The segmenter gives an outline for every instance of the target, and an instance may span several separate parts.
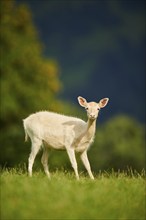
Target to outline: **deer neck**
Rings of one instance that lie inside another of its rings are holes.
[[[85,147],[85,144],[88,144],[92,142],[94,138],[96,127],[96,120],[92,120],[88,119],[86,126],[86,128],[82,134],[76,139],[75,144],[77,147],[80,143],[82,146],[82,143]]]
[[[95,132],[96,128],[96,120],[94,120],[88,119],[87,124],[87,129],[85,133],[85,135],[88,139],[88,140],[94,137]]]

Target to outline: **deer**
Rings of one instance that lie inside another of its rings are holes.
[[[25,133],[25,140],[27,141],[29,136],[31,143],[31,152],[28,159],[28,173],[31,178],[32,174],[32,169],[34,162],[36,156],[40,149],[43,148],[43,153],[41,158],[41,162],[43,166],[44,171],[50,180],[50,173],[48,167],[48,162],[49,150],[52,148],[58,150],[66,150],[67,153],[72,166],[75,173],[76,179],[79,180],[79,176],[77,163],[76,158],[76,153],[79,153],[81,160],[87,171],[91,179],[94,179],[93,173],[92,173],[90,165],[87,154],[87,152],[94,140],[96,129],[96,121],[99,115],[99,111],[107,105],[109,98],[104,98],[97,102],[89,102],[84,98],[78,95],[78,102],[81,107],[84,107],[87,113],[87,118],[88,118],[87,122],[79,118],[70,116],[65,116],[65,115],[49,111],[43,111],[37,112],[28,116],[28,117],[23,120],[23,124]]]

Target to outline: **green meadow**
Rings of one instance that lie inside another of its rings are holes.
[[[76,180],[74,175],[72,172],[62,171],[56,171],[52,173],[51,180],[48,180],[44,173],[41,171],[36,171],[31,179],[25,171],[20,169],[11,169],[9,170],[5,169],[1,171],[1,220],[12,220],[43,219],[63,219],[61,220],[70,219],[97,219],[104,220],[108,219],[115,220],[121,219],[122,220],[140,220],[145,219],[145,175],[144,170],[141,174],[137,173],[113,172],[109,173],[105,172],[97,174],[94,181],[91,180],[81,172],[79,181]]]

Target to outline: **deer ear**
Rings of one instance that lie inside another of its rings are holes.
[[[107,104],[109,100],[109,98],[104,98],[102,99],[101,99],[99,103],[100,107],[101,108],[105,107]]]
[[[87,102],[86,99],[80,96],[79,95],[78,100],[79,104],[83,107],[86,107],[87,106]]]

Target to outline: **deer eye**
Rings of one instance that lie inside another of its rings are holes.
[[[101,108],[97,108],[98,112],[100,109]]]
[[[86,107],[85,110],[88,110],[88,107]]]

